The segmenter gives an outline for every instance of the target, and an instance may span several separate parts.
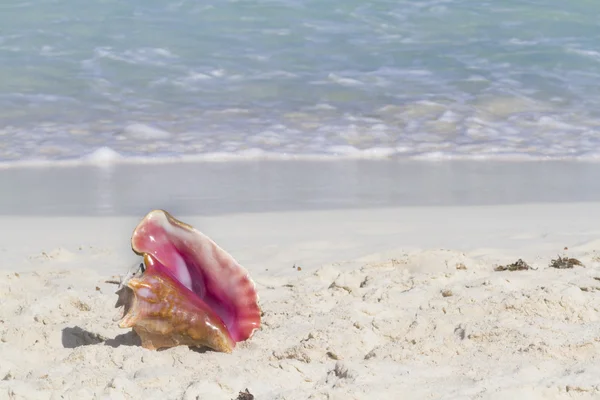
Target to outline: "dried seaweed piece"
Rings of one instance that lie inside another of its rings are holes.
[[[550,261],[549,267],[553,268],[562,269],[569,269],[574,267],[575,266],[584,266],[582,262],[574,258],[563,257],[559,256],[558,259],[554,259]]]
[[[254,400],[254,395],[251,394],[247,388],[246,388],[244,392],[240,391],[238,397],[234,400]]]
[[[517,261],[511,264],[503,266],[498,266],[493,270],[498,271],[517,271],[528,270],[532,268],[525,262],[521,259],[518,259]]]

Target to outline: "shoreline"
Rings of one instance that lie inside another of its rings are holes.
[[[0,215],[58,216],[134,216],[143,214],[154,208],[166,208],[179,215],[224,215],[234,213],[256,213],[306,210],[369,209],[415,206],[498,205],[508,204],[594,202],[600,201],[600,191],[596,183],[600,170],[600,164],[572,162],[514,163],[444,162],[437,163],[421,162],[361,161],[322,162],[268,161],[261,162],[134,165],[117,165],[107,168],[90,166],[77,168],[17,169],[0,170],[0,189],[7,195],[0,197]]]
[[[358,149],[355,155],[323,154],[293,154],[273,152],[262,152],[262,150],[253,150],[239,154],[217,153],[171,156],[167,155],[129,156],[124,156],[107,147],[103,147],[78,158],[12,160],[0,160],[0,171],[26,169],[91,167],[108,169],[126,166],[152,166],[186,164],[213,164],[278,163],[334,163],[363,162],[439,164],[452,163],[499,164],[571,163],[580,164],[600,164],[600,156],[595,155],[585,156],[560,156],[554,157],[550,156],[510,155],[501,156],[471,155],[452,155],[440,154],[435,152],[418,155],[400,155],[377,149],[363,151]]]

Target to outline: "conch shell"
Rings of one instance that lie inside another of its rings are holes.
[[[131,241],[133,252],[143,256],[144,263],[139,271],[125,281],[119,292],[118,306],[124,306],[124,314],[119,323],[120,328],[132,328],[140,337],[144,348],[155,349],[180,345],[197,346],[206,346],[218,351],[231,353],[237,342],[248,340],[260,326],[260,310],[255,286],[248,273],[234,258],[205,235],[162,210],[154,210],[144,217],[134,230]]]

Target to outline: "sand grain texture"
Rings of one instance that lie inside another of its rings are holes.
[[[28,268],[3,268],[0,277],[0,399],[234,399],[247,388],[257,399],[397,399],[483,399],[525,398],[530,399],[597,398],[600,394],[600,322],[600,264],[595,252],[597,241],[587,238],[561,253],[581,260],[584,266],[558,270],[547,265],[565,246],[535,238],[538,248],[523,256],[532,270],[495,272],[495,266],[515,262],[520,256],[505,250],[506,241],[515,240],[515,230],[497,233],[498,240],[505,238],[501,249],[479,247],[461,251],[438,248],[401,248],[394,239],[387,243],[362,241],[362,256],[344,257],[346,253],[338,250],[346,238],[337,236],[331,245],[330,260],[293,264],[311,243],[321,243],[321,250],[328,243],[301,235],[289,245],[270,245],[277,262],[245,263],[258,285],[264,324],[251,340],[239,344],[232,355],[182,347],[152,352],[139,347],[139,339],[129,331],[117,328],[114,285],[104,282],[119,268],[125,273],[132,259],[124,256],[123,248],[109,243],[100,250],[67,242],[53,250],[32,250],[27,258],[14,253],[10,257]],[[267,244],[262,248],[240,252],[244,258],[252,251],[268,258]],[[278,261],[288,253],[290,263]],[[361,243],[355,235],[347,243]],[[369,252],[376,246],[387,251]],[[363,229],[376,233],[375,225]],[[105,271],[102,265],[114,265]]]

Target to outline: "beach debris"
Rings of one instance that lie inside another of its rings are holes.
[[[521,259],[518,259],[517,261],[511,264],[506,265],[502,266],[498,266],[493,270],[498,271],[517,271],[528,270],[532,268],[526,263],[526,262]]]
[[[254,400],[254,395],[251,394],[247,388],[246,388],[244,392],[240,391],[237,398],[233,400]]]
[[[574,258],[564,257],[558,256],[558,258],[556,259],[551,260],[549,267],[559,269],[569,269],[574,267],[575,266],[580,266],[584,267],[584,264],[580,261]]]
[[[335,365],[333,370],[331,370],[328,374],[328,378],[333,377],[337,378],[338,379],[347,379],[352,380],[355,378],[355,374],[348,367],[343,361],[337,361]],[[330,379],[326,380],[330,381]]]
[[[579,393],[595,391],[595,387],[591,387],[587,388],[579,386],[575,386],[567,385],[566,388],[566,392],[581,392]]]
[[[89,305],[82,301],[78,299],[72,301],[73,306],[80,310],[81,311],[91,311],[91,307]]]
[[[466,327],[461,324],[460,324],[454,329],[454,333],[460,340],[464,340],[466,337]]]
[[[467,268],[464,263],[460,262],[458,263],[457,263],[455,267],[457,271],[458,270],[467,270]]]
[[[453,296],[453,292],[451,290],[447,289],[446,290],[442,290],[441,293],[443,297],[449,297]]]
[[[144,217],[133,232],[131,243],[134,252],[143,257],[143,263],[125,278],[117,291],[118,299],[115,307],[123,307],[123,315],[119,323],[120,328],[132,328],[140,336],[142,347],[152,350],[180,345],[208,347],[217,351],[231,353],[238,342],[248,340],[260,326],[261,320],[257,293],[254,283],[244,268],[229,254],[208,237],[191,226],[176,219],[165,210],[154,210]]]
[[[366,287],[370,283],[372,282],[372,278],[371,277],[367,275],[361,282],[359,287],[362,288]]]

